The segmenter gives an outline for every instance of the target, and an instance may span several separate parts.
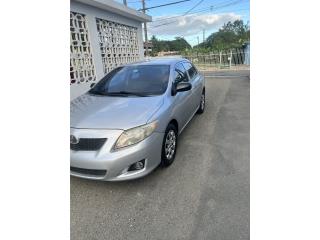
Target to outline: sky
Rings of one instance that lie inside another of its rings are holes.
[[[153,34],[159,39],[166,40],[172,40],[176,37],[183,37],[193,46],[197,44],[203,41],[203,30],[206,38],[212,33],[218,31],[223,25],[225,23],[239,19],[243,20],[246,24],[250,19],[250,4],[249,0],[189,0],[191,1],[182,2],[177,4],[151,9],[146,12],[148,15],[152,16],[153,22],[147,23],[148,37],[149,40]],[[145,0],[146,7],[150,7],[180,1],[182,0]],[[142,8],[141,0],[127,0],[128,7],[136,9]],[[122,0],[116,0],[122,3]]]

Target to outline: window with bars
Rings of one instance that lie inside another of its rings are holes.
[[[94,81],[96,80],[95,71],[94,67],[92,54],[88,34],[88,29],[85,15],[78,13],[74,12],[70,12],[70,73],[70,84],[80,83]]]
[[[105,74],[109,72],[113,69],[120,65],[137,61],[140,59],[139,49],[138,42],[138,35],[137,28],[113,22],[102,19],[96,18],[97,30],[98,30],[100,46],[101,53],[104,70]]]

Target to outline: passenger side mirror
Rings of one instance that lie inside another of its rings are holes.
[[[172,94],[173,96],[176,95],[177,92],[182,92],[191,90],[192,86],[192,84],[188,82],[180,82],[177,84],[173,84],[172,89]]]

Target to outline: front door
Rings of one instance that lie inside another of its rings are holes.
[[[193,102],[192,95],[192,90],[188,91],[182,92],[179,92],[174,96],[175,100],[175,108],[174,110],[178,119],[179,124],[181,130],[187,123],[192,115],[193,110],[193,106],[192,100]],[[174,84],[176,84],[180,82],[189,82],[189,79],[186,70],[181,63],[177,63],[175,67],[174,78]]]

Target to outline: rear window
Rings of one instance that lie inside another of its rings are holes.
[[[184,66],[188,72],[190,79],[191,79],[196,76],[197,72],[196,68],[190,63],[186,62],[183,63]]]

